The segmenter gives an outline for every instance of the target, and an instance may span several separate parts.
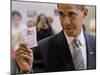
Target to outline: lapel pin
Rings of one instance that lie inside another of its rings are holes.
[[[90,54],[93,54],[93,52],[90,52]]]

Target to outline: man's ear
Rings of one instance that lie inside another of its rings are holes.
[[[88,9],[86,8],[84,8],[83,13],[84,17],[88,15]]]

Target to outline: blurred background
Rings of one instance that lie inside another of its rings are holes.
[[[44,3],[30,2],[16,1],[12,1],[12,11],[16,11],[20,12],[21,16],[22,14],[22,19],[21,23],[24,25],[26,25],[28,21],[28,20],[33,19],[36,24],[37,24],[38,16],[41,14],[46,16],[44,17],[48,17],[45,19],[47,19],[52,30],[50,31],[52,31],[51,35],[54,34],[56,34],[61,31],[62,28],[60,24],[59,16],[57,10],[57,4],[51,3]],[[88,15],[86,19],[84,20],[85,28],[86,32],[87,32],[95,36],[95,28],[96,24],[95,19],[96,17],[95,14],[96,16],[95,12],[96,14],[95,10],[96,10],[95,6],[86,6],[88,9]]]

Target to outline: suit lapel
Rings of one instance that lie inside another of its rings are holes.
[[[57,36],[56,42],[57,40],[56,44],[58,47],[58,49],[56,53],[57,53],[57,55],[60,60],[61,62],[62,60],[62,62],[68,71],[69,70],[74,70],[74,64],[73,63],[71,54],[69,48],[67,41],[63,32],[62,30]]]

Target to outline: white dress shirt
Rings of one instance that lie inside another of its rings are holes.
[[[80,42],[80,47],[82,51],[83,58],[85,65],[85,69],[87,69],[87,56],[86,45],[84,36],[83,31],[83,29],[82,29],[80,34],[76,37]],[[67,35],[64,31],[65,36],[69,46],[71,54],[72,54],[72,58],[73,56],[73,49],[74,51],[72,44],[74,37],[71,37],[67,36]]]

